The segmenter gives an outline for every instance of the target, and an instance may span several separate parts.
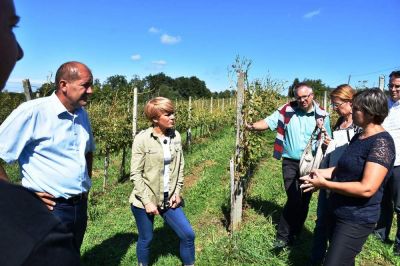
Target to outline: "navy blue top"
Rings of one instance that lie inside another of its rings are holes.
[[[380,211],[380,204],[382,197],[384,184],[393,167],[395,156],[395,149],[394,142],[390,134],[385,131],[363,139],[359,139],[360,133],[356,134],[352,139],[349,145],[339,160],[337,166],[332,175],[332,180],[338,182],[350,182],[359,181],[362,179],[366,162],[372,162],[377,163],[387,168],[388,172],[383,182],[375,194],[369,198],[364,198],[348,196],[332,192],[330,199],[330,205],[335,216],[341,220],[350,221],[358,224],[377,223]]]

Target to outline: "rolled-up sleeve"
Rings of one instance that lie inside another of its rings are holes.
[[[280,115],[278,110],[276,110],[270,115],[263,120],[267,123],[267,124],[270,130],[274,130],[276,129],[278,124],[279,116]]]
[[[14,110],[0,126],[0,156],[5,162],[10,163],[16,161],[19,157],[25,147],[30,141],[33,136],[33,131],[35,126],[32,117],[32,112],[25,110],[24,105],[22,105]]]

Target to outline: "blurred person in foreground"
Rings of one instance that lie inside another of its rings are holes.
[[[301,187],[305,192],[320,188],[329,189],[330,193],[328,204],[329,247],[323,265],[354,265],[356,255],[360,253],[365,242],[374,229],[379,216],[384,184],[393,167],[395,156],[395,148],[393,138],[384,129],[381,124],[388,114],[387,100],[383,92],[378,89],[369,89],[357,93],[353,99],[353,123],[362,128],[362,132],[355,135],[339,160],[336,167],[313,170],[310,175],[301,177],[304,182]]]
[[[280,107],[268,117],[251,124],[247,124],[247,129],[253,131],[261,131],[269,128],[277,131],[277,136],[275,141],[273,157],[276,159],[283,157],[282,164],[282,170],[285,192],[286,190],[287,199],[281,215],[277,230],[276,239],[273,247],[276,249],[281,249],[293,244],[295,240],[299,235],[304,225],[308,212],[311,197],[312,193],[303,193],[300,188],[300,160],[303,152],[316,126],[318,121],[324,120],[324,126],[326,129],[326,133],[330,135],[330,122],[328,114],[314,101],[314,96],[312,88],[308,85],[304,83],[299,83],[295,88],[294,92],[296,100],[288,103]]]
[[[394,247],[394,254],[400,257],[400,71],[393,71],[389,76],[389,84],[388,82],[389,96],[388,101],[389,115],[384,121],[382,125],[392,136],[396,147],[396,157],[393,170],[385,187],[384,194],[381,205],[381,214],[375,230],[375,235],[383,242],[388,242],[393,219],[393,212],[395,212],[397,217],[397,226]]]
[[[8,183],[8,178],[2,166],[0,166],[0,265],[5,266],[27,265],[36,266],[34,265],[49,266],[55,265],[66,266],[71,266],[80,265],[79,257],[79,253],[75,247],[73,236],[67,229],[60,220],[51,214],[36,194],[23,187]],[[12,0],[0,0],[0,92],[4,87],[9,76],[16,62],[22,58],[23,52],[16,39],[13,32],[13,28],[17,26],[19,18],[16,14],[14,4]],[[4,138],[0,138],[0,146],[2,147]]]
[[[181,191],[184,179],[183,173],[184,165],[184,161],[180,134],[174,128],[175,124],[174,107],[170,99],[162,97],[157,97],[147,102],[145,106],[145,115],[153,125],[137,134],[133,142],[130,179],[133,180],[134,188],[130,197],[131,209],[135,219],[138,231],[138,240],[136,250],[139,265],[149,265],[149,258],[150,246],[153,236],[153,225],[155,216],[159,214],[178,236],[180,240],[180,253],[181,259],[184,265],[194,265],[195,261],[195,246],[194,242],[195,236],[194,232],[182,209]]]
[[[331,105],[333,110],[336,111],[339,117],[333,128],[332,139],[328,137],[326,138],[325,143],[328,147],[324,158],[321,164],[320,168],[328,168],[336,166],[339,159],[355,134],[361,132],[361,128],[353,123],[352,114],[352,102],[355,91],[347,83],[339,86],[330,93]],[[327,221],[328,191],[321,188],[319,191],[316,224],[313,235],[313,242],[311,256],[311,265],[321,265],[325,256],[327,246],[328,238]]]

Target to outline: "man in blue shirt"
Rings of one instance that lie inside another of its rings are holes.
[[[77,62],[67,62],[60,66],[55,76],[56,91],[51,96],[37,99],[23,103],[9,115],[0,127],[0,158],[9,163],[18,160],[22,176],[22,185],[37,194],[53,214],[60,218],[74,235],[76,246],[80,248],[87,225],[87,194],[91,186],[92,154],[94,147],[93,135],[87,113],[82,107],[86,105],[89,97],[92,93],[92,86],[93,78],[90,69],[84,64]],[[0,178],[8,179],[7,175],[0,169]]]
[[[299,83],[295,89],[295,95],[296,101],[291,102],[282,106],[268,117],[247,126],[249,130],[261,131],[269,128],[277,131],[277,135],[274,147],[274,158],[279,159],[283,156],[282,165],[282,169],[285,189],[287,196],[287,200],[280,218],[278,226],[276,240],[274,244],[274,248],[283,248],[292,244],[295,239],[299,234],[303,226],[308,213],[308,208],[311,197],[311,193],[303,193],[300,188],[300,173],[299,164],[301,156],[316,126],[317,120],[321,118],[324,119],[324,125],[327,134],[331,135],[329,117],[327,113],[318,106],[314,99],[313,91],[311,87],[304,83]]]
[[[389,132],[393,139],[395,144],[396,156],[393,169],[385,186],[384,193],[381,204],[380,220],[378,222],[375,230],[375,234],[380,240],[384,242],[388,241],[393,219],[393,212],[395,212],[397,217],[397,226],[394,247],[394,254],[400,257],[400,125],[399,121],[400,113],[400,71],[393,71],[389,76],[389,84],[388,82],[389,96],[388,101],[389,113],[382,125],[385,130]]]

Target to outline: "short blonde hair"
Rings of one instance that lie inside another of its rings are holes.
[[[355,92],[353,88],[349,85],[347,84],[344,84],[340,85],[330,93],[330,97],[333,98],[338,98],[346,102],[352,102]]]
[[[144,108],[144,112],[147,118],[148,118],[152,123],[154,119],[158,119],[162,113],[174,113],[175,109],[171,100],[167,98],[163,97],[157,97],[152,99],[147,102]]]

